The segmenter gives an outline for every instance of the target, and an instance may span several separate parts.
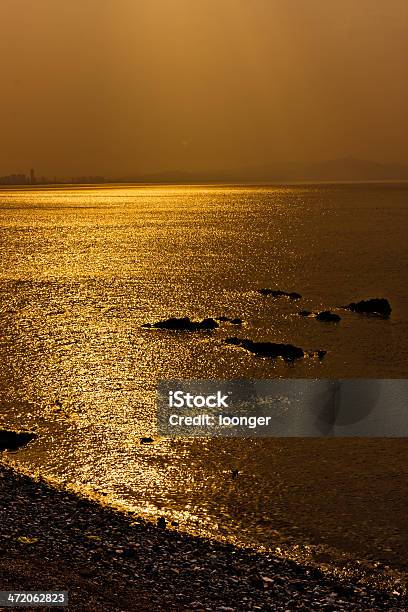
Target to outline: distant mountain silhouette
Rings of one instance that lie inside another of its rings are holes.
[[[379,163],[348,157],[320,162],[288,162],[278,163],[262,166],[251,166],[228,170],[216,170],[199,172],[177,171],[167,171],[122,178],[124,181],[173,183],[208,182],[268,182],[351,181],[361,181],[408,180],[408,166],[392,164]]]

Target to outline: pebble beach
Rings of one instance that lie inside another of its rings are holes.
[[[0,582],[2,590],[69,590],[69,611],[158,611],[195,610],[226,612],[253,610],[407,610],[408,600],[402,589],[390,591],[353,577],[339,579],[280,557],[180,533],[175,526],[153,524],[137,518],[131,513],[121,512],[70,492],[56,488],[40,478],[33,479],[6,465],[0,465]]]

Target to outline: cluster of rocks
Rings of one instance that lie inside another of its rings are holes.
[[[353,302],[340,308],[361,314],[379,317],[387,319],[390,317],[392,309],[388,300],[384,298],[374,298],[366,300],[362,300],[358,302]],[[301,316],[306,317],[314,316],[317,321],[324,322],[330,322],[337,323],[341,321],[341,316],[336,313],[333,313],[329,310],[318,312],[314,312],[306,310],[301,310],[297,313]]]
[[[157,526],[138,519],[131,513],[122,513],[71,493],[53,488],[43,481],[35,481],[0,465],[0,532],[3,560],[0,566],[0,580],[3,590],[69,590],[69,611],[97,610],[101,612],[133,611],[152,612],[191,610],[214,612],[229,612],[297,610],[393,610],[397,612],[407,609],[408,602],[400,587],[393,595],[394,584],[389,584],[389,593],[378,586],[374,577],[347,572],[337,577],[322,573],[318,568],[303,566],[269,552],[260,552],[193,536],[168,528],[163,519]]]
[[[225,344],[239,346],[258,356],[274,358],[281,357],[286,361],[294,361],[307,356],[317,356],[320,360],[327,354],[325,350],[307,351],[291,344],[281,344],[270,342],[257,342],[244,338],[230,337],[225,340]],[[146,323],[141,326],[145,328],[192,332],[201,331],[211,331],[218,328],[224,322],[236,325],[242,325],[242,319],[221,316],[214,318],[206,318],[201,321],[194,321],[187,317],[177,318],[173,317],[153,323]],[[386,298],[371,298],[340,307],[354,312],[387,318],[391,315],[391,306]],[[329,310],[314,312],[307,310],[299,310],[298,315],[305,317],[313,317],[318,321],[324,323],[338,323],[342,320],[340,315]],[[262,288],[257,291],[262,295],[277,298],[284,297],[294,300],[300,300],[303,296],[295,291],[290,292],[278,289]]]

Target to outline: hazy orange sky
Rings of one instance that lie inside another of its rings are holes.
[[[212,168],[228,168],[292,160],[320,160],[348,156],[387,162],[408,163],[408,0],[0,0],[1,120],[0,174],[26,172],[34,165],[38,174],[59,175],[100,174],[115,176],[173,169],[198,170]]]

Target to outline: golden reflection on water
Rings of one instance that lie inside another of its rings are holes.
[[[183,529],[261,546],[292,545],[302,531],[304,541],[349,548],[363,553],[398,559],[399,544],[393,541],[393,553],[384,553],[389,537],[402,539],[398,497],[394,500],[395,487],[387,496],[394,501],[394,530],[387,534],[381,518],[390,503],[380,497],[387,482],[387,469],[399,470],[404,442],[382,443],[383,465],[375,460],[379,448],[371,443],[314,442],[266,440],[156,440],[153,445],[140,445],[140,437],[155,435],[155,386],[158,378],[377,377],[406,376],[408,301],[400,294],[406,278],[408,258],[405,231],[407,219],[406,190],[351,186],[275,187],[171,187],[0,191],[0,292],[1,425],[35,428],[41,435],[37,443],[18,453],[18,461],[31,469],[39,467],[48,475],[82,487],[89,487],[148,516],[163,514],[178,521]],[[298,308],[322,309],[381,292],[394,304],[390,323],[344,315],[340,331],[297,316]],[[323,362],[307,359],[294,365],[261,359],[224,345],[225,337],[236,334],[253,339],[289,342],[308,349],[325,348],[329,353]],[[172,316],[189,316],[195,319],[223,315],[244,319],[240,331],[226,324],[212,333],[195,334],[157,333],[141,329],[141,324]],[[306,297],[300,305],[289,300],[266,300],[255,291],[269,286],[298,291]],[[379,526],[369,532],[364,516],[368,505]],[[328,501],[345,510],[335,526]],[[370,488],[375,484],[378,509],[372,509]],[[232,482],[230,470],[238,465],[243,474]],[[365,477],[352,470],[360,461]],[[393,481],[400,495],[404,486],[398,479]],[[338,484],[339,470],[349,487]],[[350,499],[350,482],[356,498]]]

